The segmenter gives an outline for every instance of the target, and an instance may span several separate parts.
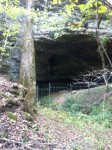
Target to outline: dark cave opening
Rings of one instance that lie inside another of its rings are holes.
[[[64,35],[56,40],[55,41],[46,39],[42,39],[38,41],[35,41],[36,59],[36,71],[37,83],[59,82],[70,82],[72,81],[72,77],[77,76],[77,75],[86,71],[90,70],[90,71],[101,67],[101,64],[100,57],[97,51],[97,43],[94,36],[88,35],[74,35],[70,34],[72,35]]]
[[[58,67],[58,62],[59,64],[57,56],[55,54],[48,59],[48,60],[50,72],[51,75],[55,75],[55,71],[57,65]]]
[[[49,96],[52,92],[53,93],[66,90],[77,90],[91,88],[98,86],[100,86],[100,83],[90,82],[90,84],[87,82],[83,82],[83,80],[81,80],[79,84],[78,82],[74,80],[74,78],[78,78],[81,74],[85,74],[89,71],[97,70],[102,68],[101,61],[99,54],[97,51],[98,46],[95,37],[90,35],[75,35],[69,34],[71,35],[64,35],[56,40],[54,41],[55,40],[42,39],[38,41],[35,41],[35,45],[36,59],[35,57],[36,63],[36,68],[37,88],[37,95],[38,99],[45,96]]]

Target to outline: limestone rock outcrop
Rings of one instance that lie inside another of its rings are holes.
[[[33,34],[35,46],[35,50],[36,54],[35,56],[36,60],[36,72],[37,80],[38,82],[51,81],[61,81],[68,80],[73,76],[77,75],[78,73],[83,72],[87,70],[93,70],[99,68],[101,68],[101,60],[98,52],[97,51],[98,46],[96,40],[95,33],[96,35],[96,20],[95,18],[87,20],[81,28],[77,28],[77,26],[75,26],[71,29],[69,25],[68,26],[68,22],[74,23],[75,22],[80,22],[81,20],[81,15],[79,11],[80,10],[75,10],[72,16],[66,18],[59,14],[58,9],[63,10],[63,5],[59,6],[57,5],[53,7],[53,10],[49,10],[47,14],[45,15],[40,15],[40,17],[36,17],[34,20],[34,24],[32,28],[33,30]],[[108,37],[109,41],[106,41],[106,46],[110,59],[112,59],[112,23],[111,21],[106,19],[107,18],[103,18],[101,22],[99,33],[101,39]],[[15,81],[17,80],[19,73],[20,55],[20,51],[16,50],[11,57],[9,61],[11,65],[8,65],[8,72],[10,75],[12,80]],[[38,8],[42,13],[43,11],[43,5],[44,7],[46,1],[43,0],[39,1],[35,1],[34,9]],[[82,0],[79,2],[81,3],[86,2]],[[107,61],[107,65],[108,67],[108,63]]]

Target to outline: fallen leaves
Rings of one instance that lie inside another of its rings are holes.
[[[9,92],[11,87],[13,86],[13,83],[9,82],[4,76],[0,76],[0,150],[96,150],[100,147],[106,150],[111,150],[112,148],[112,131],[111,129],[107,129],[103,130],[97,124],[93,126],[93,122],[90,124],[83,124],[79,125],[75,119],[69,114],[65,114],[64,112],[58,111],[54,111],[51,109],[47,109],[49,108],[44,109],[39,106],[39,109],[37,119],[36,117],[34,121],[30,119],[29,118],[29,114],[25,114],[25,112],[21,111],[19,105],[16,105],[18,101],[17,97],[13,94]],[[81,118],[78,118],[81,123],[83,123],[82,122]],[[73,121],[77,123],[72,124]],[[4,110],[2,110],[2,109],[4,105]]]

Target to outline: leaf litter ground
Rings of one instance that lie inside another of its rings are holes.
[[[10,93],[10,90],[14,83],[9,82],[7,78],[5,76],[1,75],[0,76],[0,150],[101,150],[99,149],[106,150],[112,150],[112,128],[107,128],[109,129],[103,128],[97,124],[93,124],[93,122],[91,122],[84,124],[83,125],[81,121],[77,123],[76,124],[77,120],[71,121],[74,118],[69,115],[67,115],[63,112],[59,111],[53,111],[52,109],[44,108],[38,106],[38,114],[36,119],[32,122],[26,120],[25,117],[24,112],[20,109],[20,105],[8,104],[7,106],[7,101],[10,99],[17,101],[18,99],[15,95]],[[7,112],[11,112],[15,114],[17,116],[16,120],[12,120],[7,116]],[[81,120],[81,117],[76,119]]]

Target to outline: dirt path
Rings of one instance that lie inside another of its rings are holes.
[[[62,91],[56,92],[51,94],[51,99],[52,99],[56,102],[60,104],[64,103],[64,102],[68,97],[73,98],[75,96],[76,92],[77,91],[72,91],[72,92],[64,90]]]

